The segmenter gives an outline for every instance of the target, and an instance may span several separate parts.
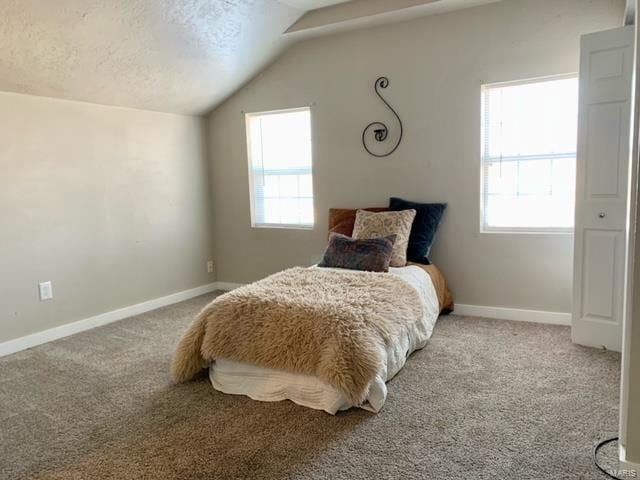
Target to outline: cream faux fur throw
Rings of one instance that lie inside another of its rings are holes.
[[[409,283],[388,273],[354,272],[312,267],[306,268],[296,267],[278,273],[220,296],[205,307],[188,329],[179,343],[172,365],[172,375],[176,382],[188,381],[218,357],[296,373],[314,375],[341,392],[354,405],[361,404],[367,397],[369,385],[383,364],[386,345],[402,336],[409,325],[422,320],[423,308],[418,292]]]

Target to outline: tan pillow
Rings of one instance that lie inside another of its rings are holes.
[[[353,239],[365,239],[393,235],[397,235],[396,241],[394,245],[390,265],[396,267],[402,267],[406,265],[407,259],[407,248],[412,224],[416,214],[416,210],[412,209],[394,212],[382,212],[376,213],[363,210],[357,210],[353,233]]]

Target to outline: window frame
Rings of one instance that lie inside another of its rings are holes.
[[[270,229],[303,230],[307,231],[315,229],[315,187],[314,182],[315,176],[314,172],[313,147],[312,109],[310,105],[305,106],[253,112],[243,112],[245,121],[245,127],[246,149],[249,187],[250,207],[250,227],[256,229]],[[250,123],[252,117],[282,114],[296,112],[309,112],[310,143],[311,155],[312,197],[314,212],[314,221],[310,224],[292,224],[270,223],[256,223],[256,202],[254,184],[252,153],[252,147]]]
[[[485,191],[485,152],[484,143],[486,126],[485,123],[485,91],[492,88],[525,85],[550,81],[568,79],[579,79],[578,72],[571,72],[569,73],[559,74],[514,80],[486,83],[481,83],[480,88],[480,95],[481,99],[480,106],[480,172],[480,199],[479,218],[478,225],[480,234],[484,234],[493,235],[497,234],[508,235],[537,235],[560,236],[572,236],[575,231],[575,221],[573,227],[518,227],[514,226],[504,227],[495,227],[486,225],[486,218],[485,214],[487,195]],[[576,137],[576,163],[577,161],[577,139]]]

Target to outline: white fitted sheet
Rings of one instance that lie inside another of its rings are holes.
[[[331,414],[353,407],[341,393],[315,376],[293,373],[219,358],[210,366],[209,375],[212,384],[215,389],[224,393],[245,395],[255,400],[264,401],[274,401],[289,400],[306,407],[323,410]],[[422,269],[416,266],[408,266],[399,268],[390,268],[390,273],[399,277],[411,284],[419,293],[424,306],[424,315],[420,322],[410,326],[402,336],[386,348],[383,365],[370,386],[367,401],[358,407],[375,412],[380,411],[387,397],[387,382],[397,374],[404,365],[409,355],[416,350],[424,347],[431,335],[439,314],[439,305],[436,291],[429,275]]]

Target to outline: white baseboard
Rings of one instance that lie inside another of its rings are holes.
[[[221,282],[217,282],[218,290],[230,291],[243,286],[246,284],[241,283]]]
[[[640,478],[640,464],[635,463],[631,462],[626,459],[626,450],[624,446],[619,442],[619,457],[620,465],[621,469],[636,475],[632,477],[628,474],[629,478]]]
[[[488,318],[519,321],[548,324],[570,326],[571,324],[571,314],[567,313],[500,307],[495,307],[459,304],[455,304],[453,315],[475,316]]]
[[[0,343],[0,357],[4,356],[42,344],[84,331],[101,326],[162,307],[186,300],[217,290],[229,290],[240,285],[223,282],[216,282],[197,287],[115,310],[32,334]]]

